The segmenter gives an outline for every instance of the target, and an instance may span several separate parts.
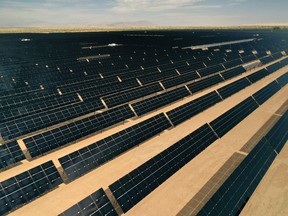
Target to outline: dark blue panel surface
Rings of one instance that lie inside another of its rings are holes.
[[[58,215],[61,216],[86,216],[90,215],[97,216],[118,216],[118,215],[107,196],[102,188],[95,192],[85,198],[62,213]]]
[[[144,114],[171,103],[187,96],[191,94],[189,92],[185,87],[180,87],[180,88],[167,92],[164,93],[160,95],[155,96],[139,102],[133,103],[132,106],[138,116],[140,116]]]
[[[281,153],[280,152],[287,141],[288,139],[288,112],[286,112],[280,119],[271,129],[267,134],[265,137],[276,151],[279,153]]]
[[[128,105],[123,106],[119,107],[97,114],[68,124],[36,135],[23,140],[27,148],[30,153],[31,157],[35,157],[72,142],[91,134],[123,121],[134,116],[134,114]]]
[[[192,83],[188,85],[187,86],[192,93],[194,93],[202,90],[206,88],[210,87],[223,81],[225,80],[218,74],[217,74],[210,77],[204,78],[195,82]]]
[[[276,81],[274,81],[272,82],[263,88],[256,92],[253,96],[259,105],[263,104],[266,101],[277,92],[281,89],[281,88]]]
[[[56,187],[63,182],[55,166],[51,160],[45,163],[15,176],[4,181],[0,182],[0,195],[1,193],[0,201],[0,215],[3,215],[12,210],[40,196],[50,190]]]
[[[25,157],[16,140],[8,143],[0,145],[0,169],[10,166],[24,159],[25,159]]]
[[[220,137],[224,136],[224,135],[239,123],[251,113],[256,109],[258,108],[258,106],[256,102],[255,102],[251,96],[240,103],[223,114],[211,122],[210,123],[211,126],[218,135]]]
[[[250,82],[245,77],[241,79],[236,81],[221,88],[217,89],[217,90],[223,99],[225,99],[230,96],[239,91],[245,88],[250,85]]]
[[[226,80],[241,74],[247,71],[241,66],[238,66],[238,67],[230,69],[226,71],[221,73],[221,74],[225,80]]]
[[[167,112],[167,114],[169,118],[174,125],[177,125],[185,121],[201,112],[217,103],[221,101],[221,97],[214,91],[212,92],[207,94],[194,100]]]
[[[201,127],[187,136],[160,153],[131,172],[109,186],[109,187],[120,206],[125,213],[139,202],[180,169],[217,139],[215,134],[207,124],[206,124]]]
[[[152,137],[171,127],[170,123],[163,113],[155,116],[121,131],[101,140],[94,143],[77,151],[71,153],[59,159],[62,166],[67,174],[69,179],[73,180],[81,176],[95,168],[112,159],[147,140]]]

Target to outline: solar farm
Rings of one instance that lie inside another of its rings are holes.
[[[161,30],[76,33],[42,33],[0,34],[0,215],[13,215],[17,216],[46,215],[74,216],[78,215],[109,216],[127,215],[132,216],[244,215],[288,215],[287,185],[288,149],[287,141],[288,133],[288,30],[245,30]]]

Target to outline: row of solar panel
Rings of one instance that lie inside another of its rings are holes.
[[[34,132],[65,121],[70,120],[74,118],[100,110],[105,108],[103,104],[100,100],[93,100],[95,101],[82,102],[59,108],[42,112],[29,116],[7,122],[3,123],[0,123],[0,127],[1,135],[4,140],[8,140],[16,138],[29,133]]]
[[[134,206],[177,171],[191,160],[217,139],[225,134],[234,127],[256,109],[257,109],[258,105],[251,96],[226,112],[208,124],[204,125],[197,130],[193,132],[143,164],[109,186],[114,196],[124,212],[126,212]],[[264,90],[262,88],[259,92]]]
[[[3,215],[7,214],[10,211],[20,206],[29,202],[37,197],[42,195],[48,191],[53,189],[63,182],[61,177],[52,161],[49,161],[45,163],[31,169],[8,179],[0,182],[0,214]]]
[[[108,137],[96,142],[86,147],[82,148],[67,155],[59,159],[60,162],[69,179],[73,180],[79,177],[95,168],[112,159],[116,157],[126,151],[138,145],[156,135],[162,132],[172,126],[168,120],[163,113],[162,113],[130,127],[114,134]]]
[[[128,105],[124,105],[92,116],[68,124],[45,132],[25,139],[23,140],[31,156],[31,157],[35,157],[62,146],[86,136],[96,132],[98,132],[113,125],[124,121],[134,116],[135,115]]]
[[[94,87],[95,88],[96,86],[99,87],[99,83],[101,85],[104,85],[115,83],[118,84],[119,82],[117,78],[115,77],[109,77],[111,78],[99,79],[99,78],[95,80],[95,79],[85,81],[85,83],[79,82],[78,80],[78,85],[76,82],[76,85],[58,86],[57,88],[61,89],[61,92],[65,94],[70,93],[74,93],[81,90],[85,89]],[[25,97],[20,101],[27,101],[27,96],[19,95],[18,98],[19,96],[18,100],[22,98],[20,97]],[[209,73],[209,70],[215,70],[213,71],[217,70],[214,68],[209,69],[203,69],[203,73]],[[38,90],[42,95],[45,91],[41,90],[43,91]],[[193,70],[199,69],[201,67],[196,67],[198,68],[193,68]],[[14,104],[12,103],[14,102],[10,102],[10,105]],[[203,63],[201,63],[202,65],[202,67],[204,67]],[[180,73],[182,73],[182,70],[180,70]],[[143,80],[145,77],[144,75]],[[194,65],[189,66],[190,67]],[[166,73],[161,73],[164,74]],[[98,82],[101,82],[101,84],[100,83]],[[38,97],[33,97],[36,98]]]
[[[68,131],[69,126],[63,126],[59,129],[59,127],[51,131],[40,134],[30,138],[24,140],[24,143],[27,144],[28,149],[32,157],[40,155],[46,152],[54,149],[69,143],[84,136],[84,134],[89,135],[90,133],[98,131],[100,129],[90,128],[86,129],[85,134],[82,130],[83,128],[79,129],[80,126],[85,128],[81,122],[85,120],[78,121],[81,123],[79,127],[77,123],[70,123],[74,125],[70,127],[74,129],[75,133],[73,135],[70,130]],[[199,113],[218,102],[221,101],[221,97],[215,92],[211,92],[213,93],[208,94],[175,109],[166,113],[174,125],[177,125],[191,117]],[[55,131],[57,131],[58,134],[61,133],[57,139],[51,139],[52,134],[50,133]],[[54,144],[47,144],[48,141],[52,142]],[[131,112],[129,117],[132,117],[132,110]],[[65,127],[65,130],[60,129],[63,127]],[[41,139],[38,139],[39,136],[41,136]],[[110,127],[113,124],[109,124]],[[157,95],[156,103],[158,98]],[[121,122],[123,119],[121,117]]]
[[[30,102],[31,96],[28,99],[27,96],[23,95],[18,96],[18,98],[13,98],[13,101],[10,101],[11,103],[7,105],[8,110],[4,111],[2,115],[4,116],[3,121],[11,119],[16,118],[26,113],[26,115],[35,113],[37,109],[37,111],[44,111],[48,109],[55,108],[62,106],[67,104],[67,99],[70,103],[75,102],[80,100],[76,95],[71,99],[69,95],[65,97],[63,96],[59,96],[55,98],[52,97],[50,100],[46,101],[48,97],[54,96],[55,93],[46,95],[45,91],[40,91],[39,94],[45,94],[44,99],[39,96],[32,95],[33,97],[33,102],[32,106]],[[100,96],[118,91],[124,90],[129,88],[138,86],[139,85],[135,79],[131,81],[122,83],[116,83],[116,85],[106,85],[101,88],[89,87],[89,85],[81,88],[85,88],[85,90],[79,92],[84,100],[93,99]],[[194,73],[195,75],[189,78],[190,74],[188,77],[182,76],[184,77],[174,78],[177,80],[170,80],[177,85],[177,81],[181,83],[186,80],[190,80],[195,79],[200,77]],[[70,93],[70,91],[66,92],[68,89],[61,89],[62,94]],[[75,90],[82,90],[80,89],[75,89],[75,86],[67,86],[75,91]],[[36,101],[35,98],[40,98]],[[168,83],[166,87],[169,87]],[[164,73],[158,73],[161,74],[166,74]],[[174,72],[178,75],[176,71]],[[63,97],[65,99],[63,102]],[[173,85],[172,82],[170,85]],[[14,107],[14,109],[10,109]]]
[[[39,113],[35,115],[24,118],[18,119],[4,123],[0,125],[1,130],[1,134],[4,140],[8,140],[19,137],[28,133],[30,133],[70,119],[104,108],[103,104],[99,101],[88,102],[84,103],[76,104],[62,108],[54,110],[49,110],[44,113]],[[158,92],[164,89],[157,83],[149,85],[136,88],[128,90],[108,96],[103,97],[105,102],[108,107],[112,107],[150,94]],[[210,77],[191,84],[188,86],[191,91],[195,92],[212,85],[223,80],[219,75],[215,75],[217,76]],[[96,92],[90,90],[89,96],[93,95],[94,96]],[[87,100],[87,95],[84,94],[84,99]],[[125,84],[124,88],[128,87]],[[106,93],[109,89],[111,88],[107,88]],[[238,70],[236,69],[230,71]],[[98,88],[98,92],[100,91]]]
[[[263,137],[254,148],[217,191],[204,206],[197,215],[239,215],[267,171],[272,163],[276,156],[274,149],[278,154],[285,144],[288,138],[288,111],[277,122],[268,133],[268,134]]]
[[[102,188],[101,188],[85,198],[79,202],[63,212],[63,213],[59,214],[59,216],[83,216],[87,215],[94,216],[118,216],[118,215],[110,201]]]
[[[216,92],[212,92],[199,98],[174,109],[166,113],[170,119],[173,124],[177,125],[184,121],[201,112],[211,106],[222,100]],[[147,100],[146,106],[143,110],[143,104],[139,103],[137,106],[133,106],[137,114],[140,115],[147,112],[152,109],[158,108],[164,104],[167,104],[189,95],[189,92],[184,88],[186,87],[182,87]],[[217,90],[223,99],[228,97],[246,87],[252,82],[267,75],[267,71],[264,69],[254,73],[258,75],[256,80],[254,75],[252,78],[251,76],[255,74],[250,75],[221,88]],[[10,150],[9,148],[10,144],[2,145],[1,154],[1,168],[3,168],[13,164],[25,158],[19,147],[17,151],[19,155],[17,157],[12,154],[8,154],[9,151],[14,152],[13,148],[17,148],[15,147],[15,141]],[[263,89],[263,91],[255,94],[255,97],[259,104],[263,103],[263,99],[260,98],[264,96],[266,99],[273,93],[279,90],[279,86],[273,81],[270,85]],[[277,82],[280,83],[281,87],[285,86],[288,82],[288,72],[277,79]],[[160,101],[162,103],[157,103]]]

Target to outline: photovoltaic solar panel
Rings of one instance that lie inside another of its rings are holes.
[[[118,216],[118,215],[107,196],[102,188],[101,188],[85,198],[62,213],[58,215],[61,216],[83,216],[87,215],[104,216]]]
[[[146,99],[142,101],[137,102],[132,104],[132,106],[137,115],[140,116],[151,111],[156,110],[156,109],[169,104],[180,99],[190,95],[189,91],[184,87],[181,87],[174,90]]]
[[[150,75],[142,76],[138,78],[142,84],[147,84],[153,82],[162,80],[168,78],[173,77],[177,77],[179,74],[175,71],[177,70],[173,70],[173,71],[166,72],[162,72],[160,73],[157,71],[158,72],[152,75]]]
[[[57,170],[52,161],[49,161],[45,163],[15,176],[4,181],[0,182],[0,191],[1,195],[0,200],[0,214],[2,215],[6,214],[10,211],[30,201],[52,189],[56,187],[63,182]]]
[[[243,58],[242,57],[242,61],[245,63],[251,62],[257,60],[257,58],[253,55],[249,55],[251,56],[247,56]]]
[[[272,146],[278,153],[279,154],[282,149],[287,141],[288,139],[288,112],[286,112],[272,128],[267,134],[265,137],[269,142]]]
[[[247,76],[248,80],[252,83],[254,83],[265,77],[269,75],[268,71],[264,68],[265,69],[261,69],[261,70]]]
[[[203,77],[216,73],[217,73],[223,70],[225,70],[225,69],[222,64],[220,64],[215,66],[214,66],[198,70],[198,72],[202,78]]]
[[[190,73],[185,73],[187,74],[180,75],[176,77],[163,80],[161,82],[165,88],[166,89],[170,88],[171,87],[186,83],[187,82],[194,80],[200,77],[199,76],[196,72],[192,72]]]
[[[283,67],[283,65],[279,62],[277,62],[273,64],[268,66],[267,69],[270,74],[275,72]]]
[[[67,174],[69,179],[73,180],[92,170],[93,169],[125,152],[139,144],[171,127],[170,123],[163,113],[157,115],[110,136],[94,143],[77,151],[71,153],[59,159],[62,166]]]
[[[109,187],[120,206],[125,213],[129,210],[144,198],[175,173],[206,148],[217,139],[215,134],[207,124],[206,124],[198,129],[149,160],[131,172],[109,186]]]
[[[261,64],[267,64],[273,61],[274,61],[273,57],[269,55],[269,56],[264,57],[259,60],[263,63]]]
[[[103,104],[100,100],[95,100],[93,101],[83,102],[60,108],[43,112],[38,113],[34,115],[18,119],[0,124],[0,128],[1,134],[4,140],[8,140],[19,137],[26,134],[57,124],[80,116],[94,112],[101,109],[105,108]]]
[[[247,79],[246,77],[245,77],[238,80],[221,88],[217,89],[217,90],[223,99],[225,99],[230,96],[243,89],[250,85],[250,83]]]
[[[221,73],[221,74],[225,80],[226,80],[241,74],[247,71],[242,67],[244,66],[238,66],[240,67],[233,68]]]
[[[0,112],[0,122],[4,122],[14,120],[18,118],[22,118],[29,115],[37,114],[37,113],[60,107],[61,107],[75,103],[80,102],[80,100],[77,95],[70,95],[66,96],[58,96],[54,98],[48,99],[44,101],[40,101],[39,103],[32,102],[26,102],[19,105],[15,107],[10,109],[6,109]]]
[[[244,63],[240,60],[242,59],[236,59],[236,60],[225,62],[224,61],[223,65],[226,69],[234,67],[240,65],[242,65]]]
[[[272,82],[263,88],[258,91],[254,94],[253,95],[254,98],[259,105],[263,104],[266,101],[277,92],[281,89],[281,88],[276,81],[274,81]]]
[[[224,136],[224,135],[239,123],[251,113],[258,108],[258,104],[254,101],[252,97],[248,97],[248,98],[241,102],[237,105],[226,112],[211,122],[210,123],[210,124],[213,129],[217,134],[220,137]]]
[[[205,78],[198,80],[188,85],[187,86],[192,93],[195,93],[202,90],[212,86],[221,82],[225,80],[218,74]]]
[[[102,96],[125,90],[128,89],[136,87],[139,87],[139,83],[135,80],[137,79],[132,79],[134,80],[125,81],[118,83],[98,87],[88,88],[79,92],[84,101],[89,100],[94,100]]]
[[[167,112],[168,117],[175,126],[185,121],[201,112],[217,103],[221,101],[221,100],[220,96],[215,91],[212,92],[207,94],[194,100]]]
[[[20,161],[25,159],[25,157],[16,140],[11,142],[0,145],[0,170],[3,168],[5,168],[15,164]]]
[[[288,82],[288,72],[287,72],[281,76],[278,78],[277,77],[277,81],[281,87],[284,87]]]
[[[239,215],[241,211],[253,193],[275,158],[277,156],[269,144],[264,138],[263,138],[234,171],[212,197],[205,205],[197,215],[201,216],[216,215]]]
[[[132,100],[146,96],[163,90],[163,88],[158,84],[160,83],[156,83],[150,85],[138,87],[139,88],[132,89],[122,92],[116,93],[112,95],[102,97],[108,107],[111,107],[122,104],[126,102],[132,101]]]
[[[284,58],[286,59],[281,60],[282,65],[284,66],[288,65],[288,58]]]
[[[79,120],[59,127],[36,135],[23,140],[32,158],[62,146],[86,136],[96,132],[104,129],[115,124],[123,121],[134,116],[134,114],[128,105],[123,106],[119,107]]]

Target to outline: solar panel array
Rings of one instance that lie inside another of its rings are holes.
[[[62,213],[58,215],[61,216],[80,216],[84,215],[107,216],[118,216],[118,215],[107,196],[102,188],[101,188],[82,200],[65,211]]]
[[[198,214],[199,216],[214,215],[237,215],[239,214],[254,191],[276,156],[275,152],[273,150],[265,140],[261,140],[253,150],[249,154],[243,161],[239,166],[228,178]]]
[[[234,127],[257,108],[258,106],[256,102],[254,101],[252,97],[249,97],[234,107],[217,118],[210,123],[211,127],[212,127],[219,137],[221,137]]]
[[[31,157],[35,157],[65,145],[69,143],[77,140],[91,134],[104,129],[117,123],[123,122],[125,120],[134,116],[134,114],[128,105],[124,105],[119,107],[85,118],[48,131],[30,137],[23,140],[31,156]]]
[[[120,206],[125,213],[160,185],[202,151],[218,138],[207,124],[201,127],[170,147],[163,151],[134,170],[109,186],[109,187]]]
[[[287,129],[288,123],[288,113],[286,112],[276,123],[270,130],[257,144],[254,148],[222,185],[205,205],[197,215],[239,215],[242,210],[260,182],[275,158],[276,156],[275,150],[279,153],[288,139],[288,133]]]
[[[135,147],[140,145],[171,127],[175,126],[198,114],[283,67],[288,64],[288,60],[282,52],[288,45],[278,37],[274,40],[265,38],[265,44],[261,39],[245,43],[226,45],[202,50],[186,49],[192,42],[196,44],[215,42],[251,37],[250,33],[227,33],[220,32],[214,37],[205,37],[199,32],[171,32],[170,36],[161,31],[157,37],[143,36],[136,37],[127,33],[115,33],[106,38],[97,33],[74,34],[28,35],[33,39],[28,42],[19,41],[19,35],[2,35],[0,39],[1,48],[0,58],[0,167],[5,175],[7,169],[14,169],[18,173],[16,166],[20,169],[33,163],[38,165],[31,169],[4,180],[0,185],[0,215],[5,214],[29,202],[60,185],[63,181],[53,162],[49,161],[39,165],[40,160],[59,160],[63,178],[73,181]],[[206,124],[158,154],[108,187],[125,213],[215,141],[219,137],[223,136],[267,100],[287,84],[287,72],[210,123]],[[279,60],[265,68],[206,94],[177,107],[136,123],[129,119],[131,126],[97,141],[90,141],[63,154],[60,148],[106,130],[132,117],[138,117],[175,102],[246,72],[242,65],[259,59],[264,64]],[[71,215],[118,215],[113,206],[117,207],[117,203],[108,199],[105,191],[101,188],[60,214],[64,216]],[[287,114],[271,130],[266,136],[263,142],[268,142],[279,153],[287,139]],[[57,154],[48,155],[39,160],[35,158],[55,150]],[[240,203],[234,208],[240,210]],[[24,163],[19,163],[28,158]]]
[[[14,141],[1,145],[0,146],[0,170],[4,168],[8,167],[15,164],[20,161],[25,159],[25,157],[22,151],[17,142],[18,141]]]
[[[73,180],[77,178],[108,161],[112,159],[147,140],[148,139],[158,134],[171,127],[170,123],[163,113],[159,114],[119,132],[107,137],[92,144],[86,147],[82,148],[63,157],[59,158],[59,160],[69,179]]]
[[[181,87],[174,90],[166,92],[156,96],[137,102],[132,104],[132,106],[138,116],[140,116],[149,112],[157,109],[163,106],[167,105],[180,99],[190,95],[189,91],[184,87]]]
[[[167,115],[173,124],[173,125],[177,125],[196,115],[201,112],[210,107],[221,101],[221,100],[220,96],[215,91],[212,92],[207,94],[194,100],[176,108],[171,110],[167,112]]]
[[[34,199],[39,196],[43,195],[46,192],[56,187],[62,183],[62,179],[52,161],[49,161],[45,163],[31,169],[1,182],[0,185],[0,192],[1,196],[0,201],[0,214],[3,215],[16,208]]]

